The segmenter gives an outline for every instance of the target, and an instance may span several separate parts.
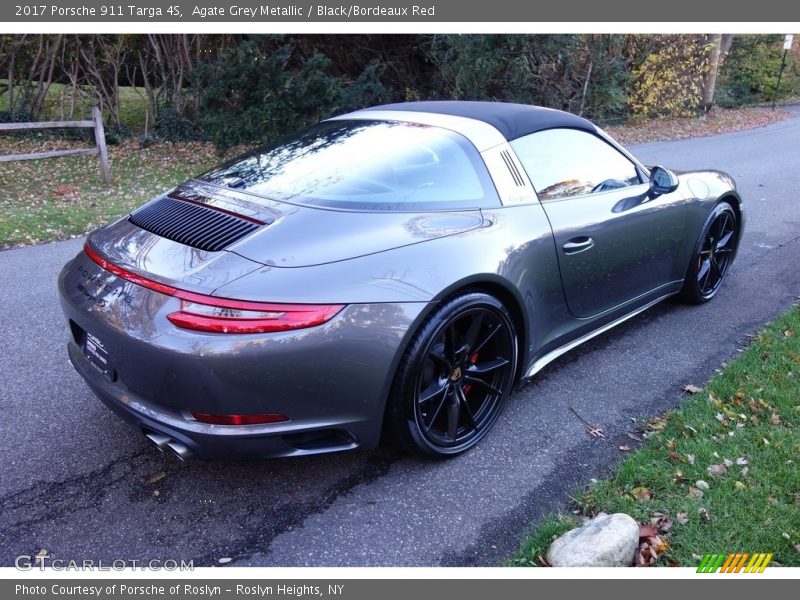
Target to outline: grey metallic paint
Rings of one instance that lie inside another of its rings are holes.
[[[150,234],[123,219],[91,234],[88,241],[97,252],[123,268],[171,286],[221,297],[272,302],[347,304],[343,311],[323,326],[284,333],[233,335],[207,334],[175,328],[165,316],[178,308],[178,300],[115,277],[81,253],[66,266],[58,280],[65,315],[80,328],[70,347],[71,362],[103,401],[141,429],[166,433],[185,443],[201,458],[235,458],[295,455],[375,446],[379,440],[384,407],[398,362],[415,331],[442,300],[460,289],[481,288],[501,298],[515,315],[521,342],[519,377],[530,376],[556,355],[679,290],[695,243],[710,209],[723,197],[732,200],[741,216],[741,203],[731,177],[715,171],[682,173],[677,191],[654,197],[647,185],[540,203],[525,173],[521,187],[498,152],[510,152],[515,165],[522,167],[504,137],[485,122],[427,113],[366,111],[341,118],[388,118],[450,127],[470,139],[481,151],[503,204],[494,208],[411,213],[342,211],[273,201],[195,181],[185,183],[213,204],[270,222],[266,227],[222,252],[208,253]],[[292,419],[286,423],[242,427],[201,424],[186,415],[188,410],[213,413],[281,412]],[[105,341],[118,374],[111,382],[85,360],[79,347],[81,329]],[[595,248],[566,256],[561,246],[579,234],[595,238]],[[336,442],[308,444],[294,434],[318,431],[341,433]],[[594,131],[629,156],[601,131]]]

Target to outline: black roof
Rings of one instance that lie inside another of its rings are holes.
[[[501,132],[508,141],[516,139],[537,131],[559,127],[577,128],[593,132],[597,130],[590,121],[567,112],[535,106],[503,102],[475,101],[423,101],[416,102],[388,104],[369,108],[364,110],[383,110],[424,112],[465,117],[486,122]]]

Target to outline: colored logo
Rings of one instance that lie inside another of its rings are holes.
[[[729,554],[706,554],[697,569],[697,573],[713,573],[717,572],[722,573],[763,573],[773,556],[773,553],[756,553],[752,554],[744,553],[731,553]]]

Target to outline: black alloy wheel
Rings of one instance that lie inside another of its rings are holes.
[[[517,340],[513,320],[503,305],[494,297],[481,293],[466,293],[447,302],[424,325],[407,352],[399,372],[397,391],[390,417],[394,420],[396,436],[407,449],[443,457],[457,455],[471,448],[485,436],[500,415],[504,402],[512,387],[517,363]]]
[[[686,278],[682,292],[683,298],[694,303],[703,303],[712,299],[718,292],[732,264],[738,244],[739,224],[736,213],[728,202],[721,202],[714,209],[709,217],[698,241]]]

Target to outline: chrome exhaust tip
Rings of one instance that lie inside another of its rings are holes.
[[[175,440],[169,440],[166,445],[167,448],[172,451],[175,456],[184,462],[188,462],[193,459],[193,455],[190,449],[184,444]]]
[[[188,462],[194,458],[192,451],[184,444],[166,435],[150,431],[145,431],[145,437],[153,443],[160,452],[165,453],[170,452],[183,462]]]
[[[155,444],[159,451],[164,452],[168,445],[171,440],[171,438],[165,435],[153,432],[146,432],[145,435],[149,440]]]

